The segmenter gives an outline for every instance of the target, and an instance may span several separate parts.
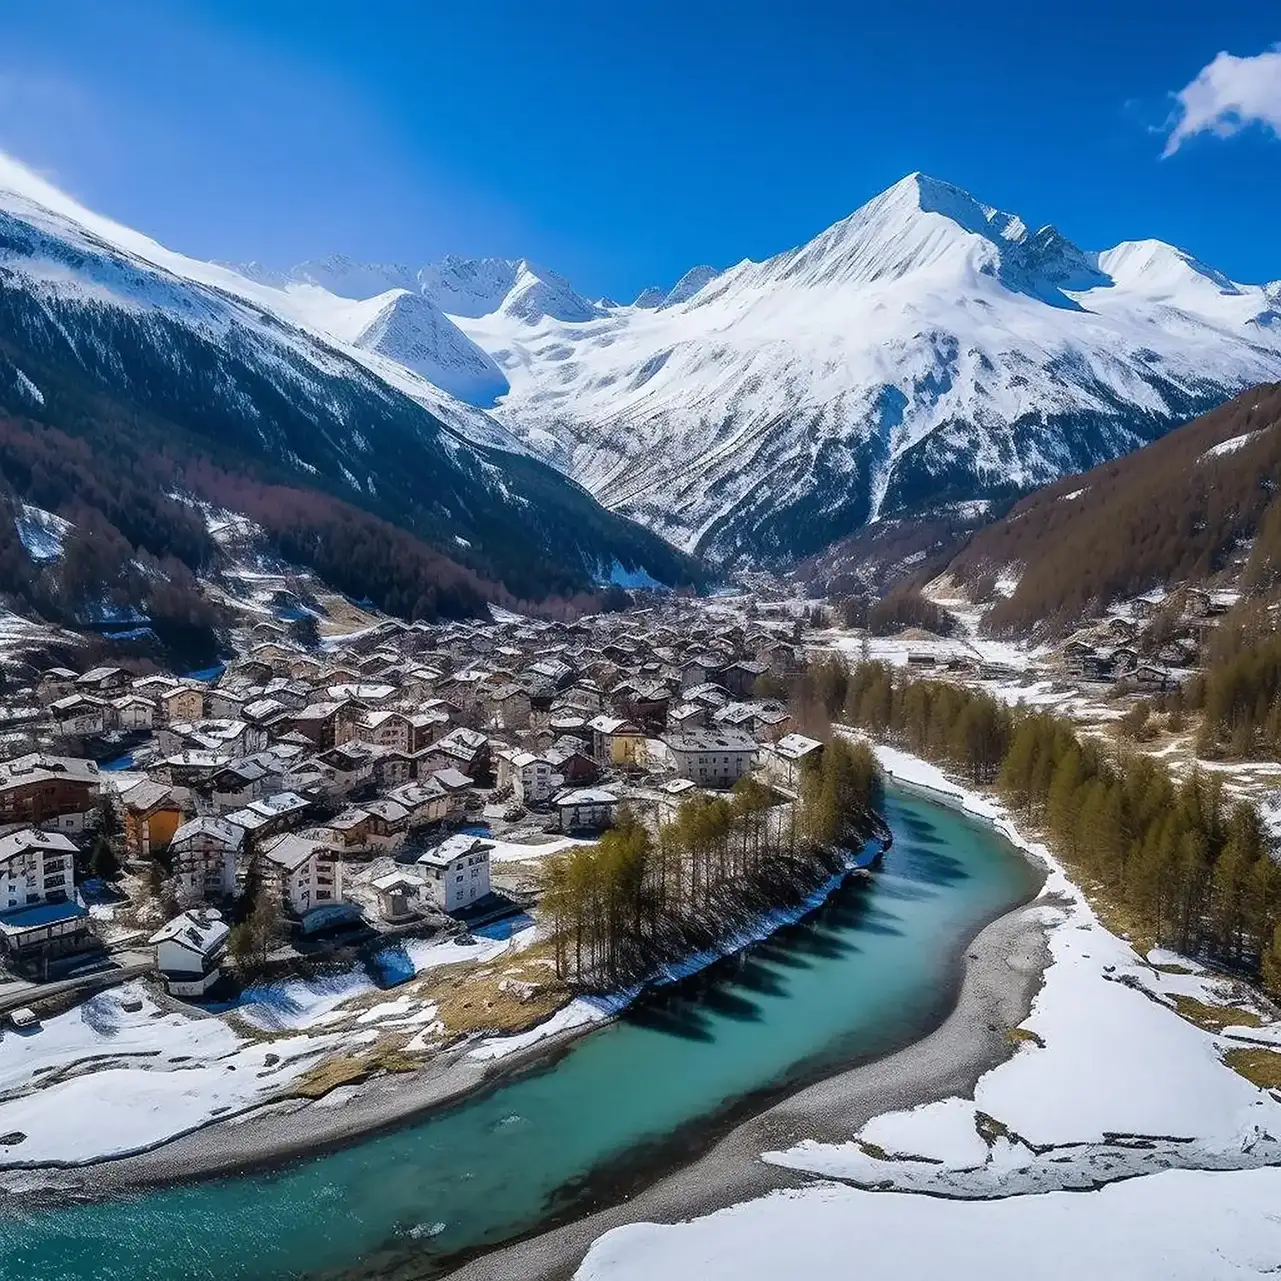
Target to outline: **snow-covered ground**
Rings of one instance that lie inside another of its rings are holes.
[[[0,1167],[83,1163],[147,1149],[207,1123],[249,1110],[275,1098],[303,1073],[332,1054],[365,1050],[386,1034],[396,1034],[405,1053],[425,1053],[440,1045],[443,1032],[434,1002],[402,986],[382,991],[362,969],[322,977],[282,981],[249,988],[237,1004],[216,1017],[162,1007],[141,981],[95,996],[27,1033],[8,1029],[0,1037],[0,1136],[22,1135],[19,1141],[0,1144]],[[534,933],[529,926],[506,939],[477,938],[473,942],[406,940],[378,957],[384,971],[406,980],[438,967],[463,962],[480,965],[528,944]]]
[[[1231,1173],[1175,1171],[1106,1186],[1090,1194],[1054,1193],[967,1204],[895,1192],[871,1192],[833,1184],[779,1193],[686,1223],[671,1225],[639,1224],[616,1229],[597,1240],[576,1275],[577,1281],[775,1281],[785,1278],[821,1278],[825,1281],[1147,1281],[1235,1281],[1275,1274],[1281,1262],[1281,1169],[1260,1169]]]
[[[1226,1168],[1281,1162],[1281,1103],[1222,1063],[1222,1053],[1255,1040],[1253,1029],[1228,1027],[1221,1036],[1207,1033],[1176,1014],[1172,1004],[1179,995],[1212,1005],[1231,1005],[1234,985],[1207,975],[1166,974],[1106,929],[1045,846],[1028,844],[995,801],[960,788],[936,768],[895,749],[877,747],[885,770],[896,778],[948,793],[964,808],[992,820],[1001,832],[1051,867],[1042,902],[1032,908],[1047,925],[1051,963],[1024,1029],[1029,1035],[1012,1058],[983,1077],[971,1101],[946,1100],[917,1110],[878,1117],[844,1145],[806,1143],[764,1157],[771,1162],[849,1179],[958,1196],[990,1196],[1088,1186],[1110,1179],[1171,1166]]]
[[[32,561],[39,564],[57,560],[62,556],[65,539],[74,527],[69,521],[34,505],[24,503],[14,522],[19,538]]]
[[[491,860],[495,862],[530,861],[537,861],[577,845],[594,843],[586,840],[564,837],[541,842],[529,843],[492,839]]]
[[[1050,868],[1042,899],[1029,908],[1046,926],[1051,960],[1014,1054],[980,1079],[972,1098],[951,1098],[874,1118],[843,1143],[802,1142],[762,1159],[843,1184],[819,1183],[670,1227],[643,1224],[616,1230],[597,1241],[578,1273],[579,1281],[622,1281],[649,1276],[706,1281],[816,1275],[905,1281],[941,1275],[996,1281],[1024,1277],[1207,1281],[1272,1274],[1281,1268],[1281,1101],[1225,1066],[1221,1055],[1243,1045],[1281,1049],[1281,1027],[1235,985],[1165,951],[1142,957],[1104,927],[1046,848],[1024,840],[998,802],[957,785],[932,765],[892,748],[877,747],[884,770],[906,784],[925,787],[986,820]],[[1206,1032],[1175,1012],[1175,998],[1245,1010],[1265,1023]]]
[[[469,1052],[471,1057],[482,1060],[497,1060],[522,1051],[553,1036],[584,1028],[612,1017],[627,1005],[634,994],[629,993],[614,997],[579,997],[571,1001],[546,1020],[525,1032],[509,1036],[487,1038]]]
[[[0,1147],[0,1165],[82,1162],[142,1150],[222,1116],[234,1114],[279,1091],[336,1043],[330,1038],[294,1037],[266,1042],[246,1041],[220,1019],[192,1017],[162,1010],[138,982],[96,996],[28,1033],[8,1029],[0,1040],[0,1135],[24,1137]]]

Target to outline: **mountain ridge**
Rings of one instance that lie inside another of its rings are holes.
[[[215,488],[241,484],[256,502],[273,488],[297,516],[286,534],[304,553],[344,577],[341,547],[320,546],[325,537],[353,539],[403,563],[387,566],[386,594],[404,608],[433,610],[432,577],[462,583],[451,609],[488,595],[526,601],[586,595],[619,572],[677,584],[695,582],[700,569],[648,532],[603,510],[579,485],[524,452],[497,423],[403,365],[432,334],[430,324],[406,325],[402,294],[371,307],[325,294],[292,293],[179,254],[80,206],[9,160],[0,157],[0,412],[16,453],[2,480],[14,497],[60,515],[59,504],[92,508],[113,540],[124,562],[129,544],[163,556],[162,530],[181,535],[182,520],[162,496],[196,475]],[[42,494],[26,457],[43,431],[45,438],[78,441],[92,461],[69,471],[51,496]],[[138,504],[152,503],[155,518],[140,524],[88,482],[94,468],[118,478]],[[413,297],[410,321],[437,320],[430,300]],[[317,531],[309,544],[296,527],[310,511]],[[497,367],[476,347],[474,355],[495,376]],[[146,481],[127,481],[129,468]],[[187,570],[200,568],[194,551]]]
[[[1275,326],[1276,287],[1239,285],[1171,246],[1132,241],[1102,252],[1082,250],[1050,225],[1036,229],[940,180],[913,173],[801,246],[717,273],[675,306],[626,307],[587,324],[456,316],[459,326],[502,366],[512,387],[493,412],[520,440],[586,485],[607,506],[626,512],[683,546],[725,564],[795,561],[879,517],[926,512],[941,504],[1009,496],[1139,446],[1247,386],[1281,376],[1281,327]]]
[[[338,254],[284,271],[190,263],[146,240],[144,256],[319,336],[427,409],[463,442],[540,459],[587,489],[601,504],[722,565],[795,563],[877,520],[929,515],[958,503],[1005,503],[1022,492],[1140,446],[1245,387],[1281,376],[1281,283],[1242,285],[1184,251],[1155,240],[1126,241],[1103,251],[1083,250],[1049,224],[1037,228],[941,179],[913,172],[805,243],[765,259],[689,270],[670,290],[648,289],[630,306],[587,300],[562,277],[525,259],[447,257],[425,266],[363,264]]]

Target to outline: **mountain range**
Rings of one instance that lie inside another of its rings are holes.
[[[1175,247],[1150,239],[1087,252],[1049,226],[1036,230],[945,182],[913,173],[807,243],[761,262],[694,267],[672,286],[647,288],[631,305],[585,297],[558,273],[525,259],[447,257],[426,266],[360,263],[339,254],[284,270],[197,261],[91,212],[14,162],[0,159],[0,410],[74,434],[109,404],[112,423],[144,424],[182,471],[186,451],[262,482],[312,489],[391,522],[496,591],[527,600],[588,590],[595,581],[693,583],[703,577],[696,558],[724,567],[793,564],[861,531],[932,522],[942,537],[1003,511],[1020,493],[1128,452],[1247,387],[1281,377],[1281,284],[1242,285]],[[38,494],[14,495],[53,511]]]
[[[354,298],[376,289],[405,289],[433,303],[500,370],[507,387],[482,402],[513,438],[585,485],[603,504],[647,524],[680,546],[721,563],[787,564],[881,517],[935,513],[952,501],[1000,500],[1137,447],[1243,388],[1281,374],[1281,284],[1244,285],[1160,240],[1130,241],[1100,252],[1082,250],[1050,226],[1036,230],[945,182],[913,173],[804,245],[761,262],[745,261],[725,270],[695,267],[672,290],[646,289],[631,306],[588,301],[557,275],[523,261],[449,259],[422,269],[362,266],[340,258],[301,266],[284,277],[290,290],[313,286]]]

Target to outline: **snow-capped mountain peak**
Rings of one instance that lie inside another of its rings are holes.
[[[1100,253],[1083,250],[1050,224],[1037,228],[947,182],[914,172],[806,243],[760,262],[744,261],[722,272],[696,268],[659,302],[657,289],[589,324],[497,306],[457,323],[503,366],[512,387],[494,411],[515,432],[606,502],[715,557],[784,560],[813,551],[883,513],[917,510],[935,499],[975,499],[1037,484],[1123,452],[1249,384],[1281,376],[1281,288],[1240,285],[1171,246],[1140,241]]]
[[[708,265],[699,265],[686,272],[663,298],[659,306],[664,307],[672,307],[691,299],[722,274],[717,269]]]
[[[1098,265],[1118,286],[1143,289],[1152,296],[1176,298],[1189,287],[1203,289],[1207,281],[1221,295],[1239,297],[1242,293],[1241,287],[1220,272],[1174,246],[1155,239],[1122,242],[1113,248],[1098,255]]]
[[[763,288],[784,281],[808,288],[824,286],[885,287],[914,276],[931,276],[938,287],[973,288],[977,276],[998,278],[1009,288],[1061,306],[1072,306],[1058,291],[1091,288],[1104,282],[1083,252],[1049,226],[1033,234],[1021,218],[982,203],[959,187],[919,173],[912,173],[804,245],[746,270],[741,278]]]
[[[417,286],[412,269],[402,264],[357,262],[344,254],[333,254],[322,259],[306,261],[284,274],[288,282],[315,285],[337,296],[356,299],[367,299],[394,289],[412,290]]]
[[[524,259],[516,265],[515,278],[509,291],[498,309],[503,315],[529,323],[535,323],[547,318],[574,323],[590,321],[600,314],[600,309],[576,293],[564,278],[545,269],[536,268]]]
[[[788,560],[808,554],[882,515],[927,510],[932,504],[999,497],[1123,453],[1250,384],[1281,378],[1281,284],[1243,285],[1173,246],[1149,239],[1086,252],[1049,224],[1038,229],[944,181],[912,173],[806,243],[762,261],[692,269],[668,291],[646,290],[630,307],[589,301],[556,273],[524,259],[446,257],[419,269],[330,257],[284,274],[193,262],[77,206],[29,172],[0,159],[0,204],[64,235],[109,243],[162,269],[146,281],[157,306],[164,273],[198,281],[326,338],[473,440],[540,454],[583,484],[606,505],[640,519],[680,544],[722,559]],[[172,305],[196,306],[188,292]]]
[[[423,376],[428,381],[474,406],[489,407],[508,390],[507,380],[490,356],[463,335],[429,297],[402,288],[390,290],[368,301],[356,322],[349,339],[354,347],[378,354]]]

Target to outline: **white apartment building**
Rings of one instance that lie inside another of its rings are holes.
[[[261,864],[264,875],[279,886],[282,909],[300,919],[316,908],[333,906],[343,901],[343,865],[337,851],[317,840],[296,834],[285,834],[266,846],[262,851]]]
[[[448,914],[470,906],[490,893],[490,858],[491,844],[475,836],[460,834],[451,837],[419,857],[416,864],[424,880],[428,895],[435,904]]]
[[[28,828],[0,838],[0,911],[43,903],[64,901],[73,897],[76,845],[64,834],[38,831]]]
[[[756,759],[758,745],[752,737],[741,730],[720,726],[713,729],[693,729],[666,735],[662,740],[678,775],[689,779],[699,786],[714,788],[728,788],[750,771]]]

